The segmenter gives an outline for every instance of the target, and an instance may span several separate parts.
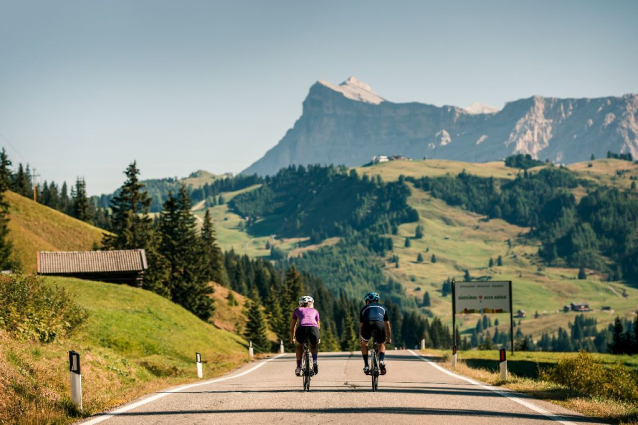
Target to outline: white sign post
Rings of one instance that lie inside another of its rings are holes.
[[[249,356],[252,361],[254,357],[253,345],[252,347],[252,341],[249,341]]]
[[[79,353],[70,350],[69,354],[70,374],[71,396],[73,403],[77,406],[80,411],[82,410],[82,382],[81,378],[80,357]]]
[[[283,340],[280,340],[280,353],[284,354],[283,353],[285,352]]]
[[[456,353],[456,340],[457,336],[456,327],[456,314],[471,314],[510,313],[510,330],[511,352],[514,352],[512,285],[511,281],[485,281],[455,282],[453,279],[452,284],[453,330],[453,352]]]
[[[200,353],[196,353],[196,357],[197,373],[199,379],[202,379],[203,377],[203,372],[202,368],[201,355]]]
[[[506,349],[502,348],[499,353],[500,353],[500,371],[501,379],[503,380],[507,380],[508,374],[507,368]]]

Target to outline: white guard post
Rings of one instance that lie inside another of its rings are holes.
[[[196,353],[196,357],[197,373],[198,378],[201,379],[203,378],[203,372],[202,368],[201,355],[200,353]]]
[[[507,364],[506,355],[506,350],[507,349],[503,348],[500,351],[500,370],[501,380],[507,380],[508,376]]]
[[[250,341],[249,344],[249,356],[251,360],[254,358],[254,353],[252,343],[252,341]]]
[[[453,354],[451,362],[451,366],[454,368],[456,367],[457,363],[457,352],[456,345],[454,345],[453,348]]]
[[[421,339],[420,349],[423,350],[425,349],[425,339]]]
[[[284,354],[283,353],[285,352],[283,340],[280,340],[280,353]]]
[[[80,357],[79,353],[70,350],[69,354],[70,374],[71,396],[72,400],[81,412],[82,408],[82,382],[81,378]]]

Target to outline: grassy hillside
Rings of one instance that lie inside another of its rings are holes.
[[[394,263],[386,262],[385,274],[394,278],[403,285],[407,293],[420,301],[425,291],[429,292],[432,302],[431,311],[451,325],[451,297],[442,298],[441,283],[449,276],[462,281],[465,269],[474,277],[488,276],[495,280],[511,280],[515,283],[514,292],[515,309],[527,310],[527,318],[521,320],[521,331],[539,336],[542,331],[554,331],[574,320],[575,313],[561,313],[562,307],[572,302],[587,301],[594,310],[590,315],[596,317],[602,325],[609,323],[617,316],[633,318],[638,289],[621,283],[604,281],[604,276],[588,270],[588,280],[577,280],[578,269],[546,267],[539,261],[537,254],[540,243],[521,236],[530,230],[499,220],[486,221],[480,215],[450,206],[422,191],[414,188],[408,204],[419,211],[420,223],[426,228],[423,240],[411,239],[411,247],[404,248],[405,238],[414,236],[417,223],[400,225],[398,234],[393,236],[394,254],[398,255],[400,266],[396,269]],[[506,167],[503,162],[477,164],[439,160],[420,161],[395,161],[356,169],[360,173],[381,176],[384,181],[396,180],[400,175],[425,176],[455,175],[464,170],[485,177],[514,178],[518,170]],[[281,240],[267,236],[252,239],[243,229],[242,219],[228,210],[227,206],[218,206],[211,210],[216,224],[220,242],[225,249],[231,249],[253,256],[269,256],[269,251],[265,249],[266,242],[279,246],[290,256],[299,255],[302,250],[317,249],[316,245],[298,247],[307,239]],[[603,159],[569,166],[579,178],[591,180],[593,184],[612,185],[629,188],[631,176],[638,175],[638,165],[626,161]],[[459,320],[462,329],[473,327],[479,317],[467,316]],[[496,261],[499,255],[503,257],[503,266],[488,268],[490,257]],[[500,332],[505,331],[506,316],[501,318]],[[416,263],[419,252],[424,258],[424,263]],[[612,311],[601,311],[602,306],[610,306]],[[436,254],[437,262],[431,263],[431,255]],[[529,172],[539,171],[542,167],[537,167]],[[535,319],[534,314],[537,310],[540,316]],[[323,243],[335,243],[334,239]],[[629,296],[623,297],[623,290]]]
[[[95,243],[99,243],[102,238],[103,230],[97,228],[28,199],[12,192],[6,191],[5,196],[10,205],[10,221],[9,225],[10,233],[9,237],[14,246],[14,258],[18,260],[26,273],[34,273],[36,269],[36,251],[73,251],[90,250]]]
[[[7,409],[4,417],[0,407],[0,422],[22,416],[25,423],[69,423],[73,410],[68,399],[70,394],[68,378],[68,350],[76,350],[82,357],[84,416],[113,407],[154,390],[196,379],[195,352],[201,352],[204,363],[204,377],[209,378],[226,372],[247,360],[247,344],[240,337],[203,322],[181,307],[153,293],[132,287],[66,278],[47,278],[45,283],[62,287],[75,296],[78,303],[89,311],[90,316],[84,328],[68,338],[49,344],[13,341],[0,334],[0,406]]]

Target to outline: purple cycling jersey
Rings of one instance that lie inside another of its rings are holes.
[[[300,307],[295,309],[293,313],[293,318],[297,318],[299,322],[298,326],[307,326],[318,327],[318,323],[320,319],[318,311],[316,309],[307,307]]]

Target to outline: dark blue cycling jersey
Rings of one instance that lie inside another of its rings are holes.
[[[389,321],[387,310],[386,308],[378,303],[370,303],[364,306],[363,306],[360,312],[360,323],[372,321]]]

